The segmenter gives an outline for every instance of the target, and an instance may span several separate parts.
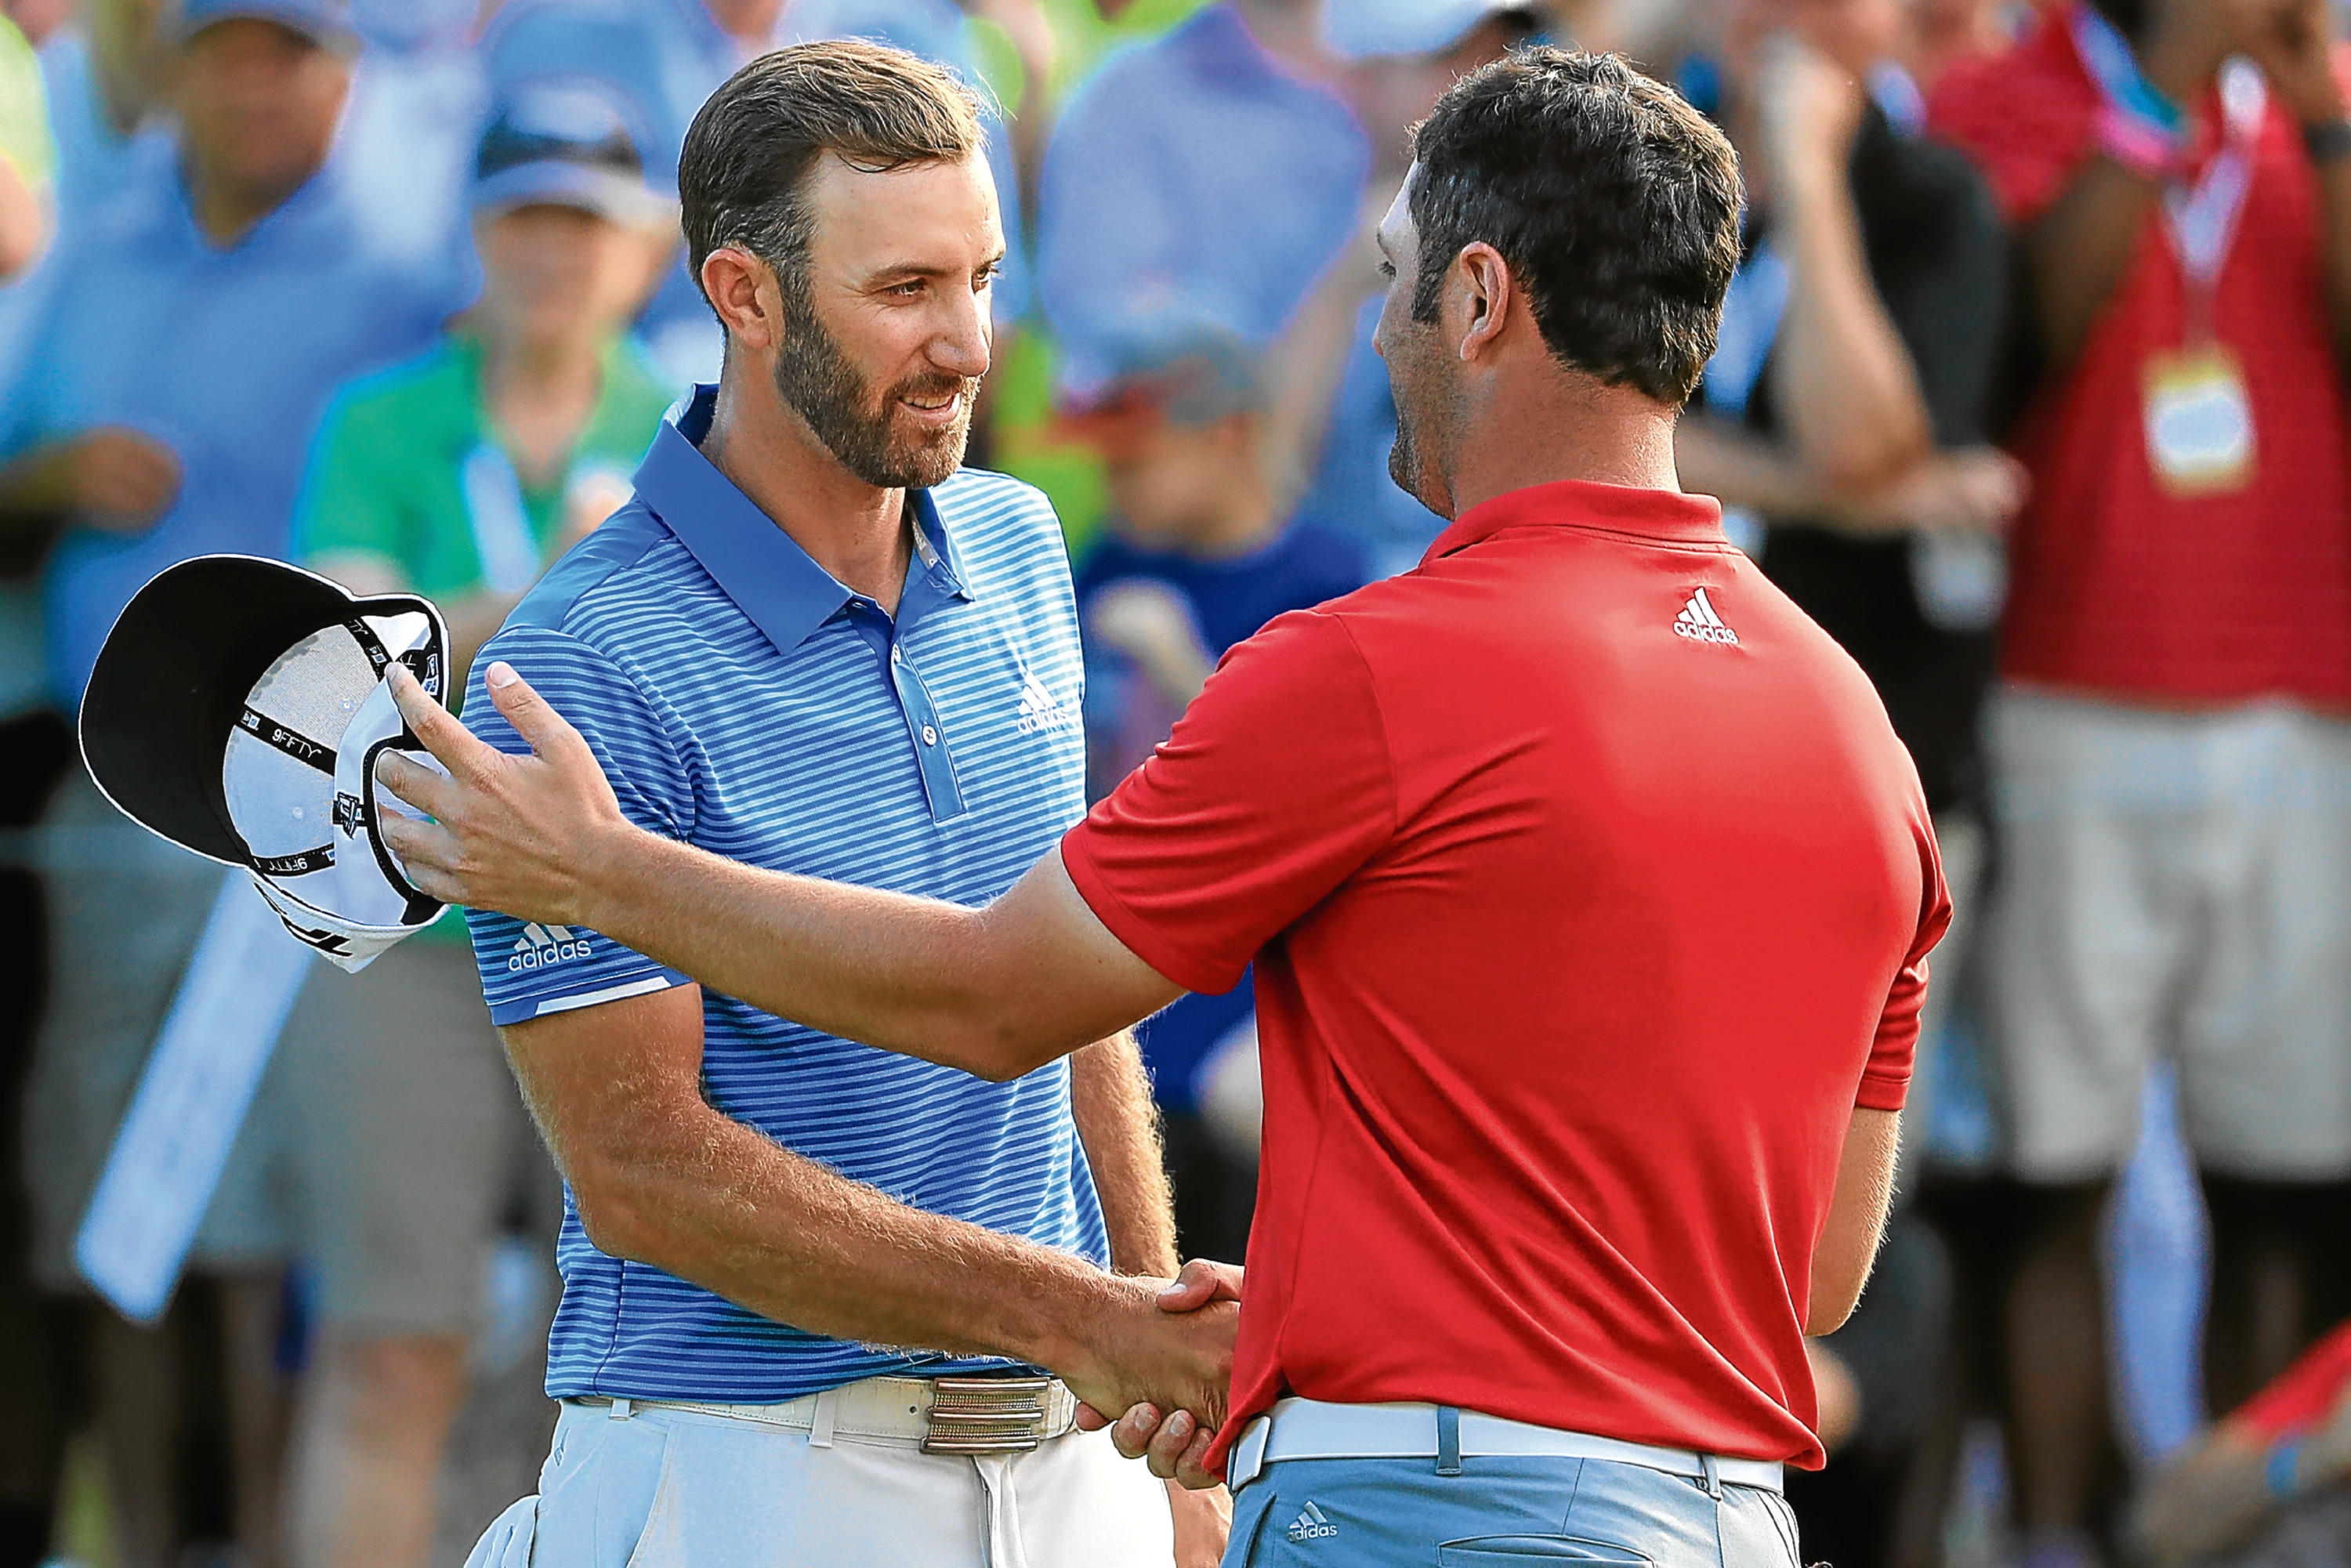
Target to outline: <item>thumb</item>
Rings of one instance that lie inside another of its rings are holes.
[[[1176,1280],[1161,1291],[1157,1303],[1163,1312],[1185,1312],[1197,1310],[1217,1301],[1240,1301],[1243,1271],[1239,1267],[1195,1258],[1183,1265]]]
[[[494,706],[538,757],[548,759],[574,746],[585,745],[576,729],[559,716],[509,664],[502,660],[492,663],[485,673],[485,683]]]

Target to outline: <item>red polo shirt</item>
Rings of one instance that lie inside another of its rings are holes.
[[[2199,706],[2283,695],[2333,708],[2351,704],[2351,466],[2343,370],[2326,313],[2316,184],[2294,122],[2273,93],[2252,157],[2252,175],[2239,224],[2217,281],[2213,329],[2243,368],[2255,450],[2250,482],[2226,494],[2175,497],[2159,486],[2147,452],[2144,377],[2150,361],[2180,349],[2188,328],[2182,270],[2159,212],[2149,211],[2129,262],[2072,367],[2044,379],[2016,428],[2014,449],[2030,472],[2031,494],[2011,537],[2011,586],[2002,630],[2002,673],[2018,681],[2161,706]],[[2028,226],[2048,211],[2090,156],[2099,95],[2077,52],[2061,5],[2007,52],[1952,66],[1930,96],[1931,126],[1980,163],[2012,225]],[[2219,94],[2209,90],[2195,108],[2208,148],[2221,145]]]
[[[1160,751],[1062,841],[1063,862],[1094,913],[1129,948],[1180,986],[1219,991],[1254,957],[1266,1102],[1263,1166],[1227,1440],[1283,1393],[1340,1402],[1431,1401],[1620,1439],[1818,1465],[1813,1388],[1801,1339],[1810,1272],[1854,1105],[1898,1109],[1908,1077],[1928,950],[1949,912],[1916,771],[1859,668],[1723,538],[1715,502],[1663,492],[1564,482],[1509,494],[1460,517],[1414,572],[1280,621],[1231,652]]]

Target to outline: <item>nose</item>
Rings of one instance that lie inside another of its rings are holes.
[[[986,293],[959,292],[958,300],[950,307],[951,316],[931,345],[931,358],[940,370],[954,375],[973,380],[984,376],[989,368],[992,325]]]

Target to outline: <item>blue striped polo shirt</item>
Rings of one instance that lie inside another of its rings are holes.
[[[527,749],[479,685],[491,659],[507,660],[588,739],[632,821],[748,864],[977,904],[1000,894],[1082,814],[1083,801],[1079,635],[1061,533],[1049,502],[1019,481],[971,469],[909,499],[917,543],[895,618],[835,580],[700,454],[716,394],[703,386],[664,423],[637,476],[635,498],[548,572],[475,659],[465,715],[475,734],[509,753]],[[711,1104],[787,1147],[907,1204],[1108,1263],[1101,1207],[1072,1120],[1066,1061],[1003,1084],[854,1044],[705,991],[704,1082]],[[589,1242],[569,1193],[557,1252],[565,1288],[549,1342],[549,1395],[775,1402],[877,1375],[930,1375],[996,1364],[828,1339],[767,1320],[651,1266],[604,1256]],[[475,910],[468,919],[492,1019],[504,1025],[651,992],[685,977],[586,928],[537,925]]]

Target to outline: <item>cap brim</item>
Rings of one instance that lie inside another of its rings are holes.
[[[492,215],[528,205],[549,204],[576,208],[626,226],[649,226],[674,219],[676,206],[641,180],[611,169],[592,167],[558,160],[541,160],[511,166],[475,183],[471,204],[476,215]]]
[[[1514,13],[1533,13],[1532,0],[1454,0],[1448,4],[1396,5],[1384,8],[1374,4],[1324,7],[1322,29],[1324,42],[1334,54],[1351,61],[1432,56],[1448,51],[1489,17]]]
[[[183,45],[213,26],[234,20],[258,20],[272,23],[304,37],[321,47],[343,56],[356,56],[363,48],[364,39],[353,26],[323,17],[298,5],[273,5],[267,0],[245,0],[241,4],[183,16],[178,37]]]

